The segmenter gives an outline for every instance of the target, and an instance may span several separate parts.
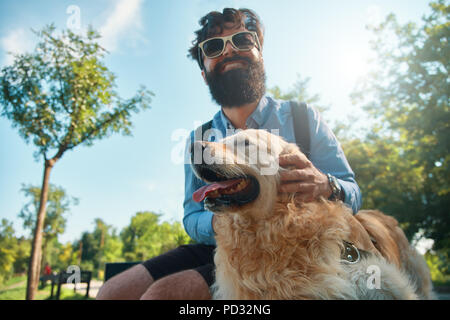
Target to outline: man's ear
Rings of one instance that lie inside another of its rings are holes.
[[[202,69],[201,74],[204,80],[204,81],[208,86],[207,78],[206,80],[206,75],[204,69]]]

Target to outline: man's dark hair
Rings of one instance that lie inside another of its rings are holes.
[[[189,50],[188,56],[197,61],[201,69],[203,65],[200,59],[204,58],[199,55],[198,44],[207,39],[215,36],[221,33],[225,27],[225,23],[233,23],[232,28],[243,26],[250,31],[254,31],[257,33],[261,47],[263,46],[264,34],[264,28],[257,14],[253,11],[249,9],[241,9],[225,8],[222,13],[215,11],[210,12],[199,20],[201,27],[199,30],[195,31],[196,39],[192,42],[192,46]]]

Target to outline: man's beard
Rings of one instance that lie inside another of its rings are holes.
[[[215,66],[214,70],[206,74],[207,81],[213,100],[223,107],[237,107],[260,100],[265,93],[266,89],[265,84],[266,77],[263,62],[259,61],[256,62],[247,57],[237,56],[226,58]],[[247,62],[244,67],[232,69],[223,73],[220,72],[224,64],[233,61]]]

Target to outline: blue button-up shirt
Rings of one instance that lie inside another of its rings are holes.
[[[350,167],[342,149],[334,134],[325,123],[320,114],[315,108],[308,106],[308,113],[310,128],[310,160],[314,166],[324,173],[329,173],[337,178],[345,195],[344,202],[352,208],[355,214],[360,208],[362,202],[361,192],[355,180],[354,173]],[[204,209],[204,202],[196,203],[192,198],[193,193],[206,184],[195,176],[189,163],[185,161],[185,187],[184,216],[183,221],[186,232],[197,242],[207,244],[215,244],[212,222],[213,213]],[[254,111],[248,118],[246,122],[247,128],[272,130],[278,128],[280,136],[290,143],[295,143],[294,125],[289,102],[276,100],[270,97],[263,97]],[[224,138],[227,133],[227,129],[235,129],[221,109],[213,118],[212,128],[219,130]],[[187,146],[194,141],[194,132],[192,130]],[[210,134],[209,140],[214,141],[216,137]],[[229,134],[233,130],[228,130]]]

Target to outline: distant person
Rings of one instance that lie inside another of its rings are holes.
[[[203,78],[208,87],[213,98],[222,109],[212,118],[211,128],[219,130],[225,138],[227,129],[278,129],[281,136],[290,142],[295,142],[295,126],[289,102],[276,100],[266,95],[264,62],[262,53],[264,40],[264,32],[262,24],[256,13],[248,9],[233,9],[227,8],[220,12],[210,12],[200,20],[201,28],[196,31],[196,37],[189,51],[190,57],[197,61]],[[211,299],[210,287],[214,281],[214,263],[213,259],[215,244],[213,225],[214,213],[205,210],[203,202],[195,202],[192,198],[194,191],[206,184],[194,176],[190,164],[185,164],[185,178],[184,225],[187,232],[198,244],[184,245],[133,267],[107,281],[99,291],[97,299]],[[306,134],[310,144],[309,158],[279,158],[279,165],[296,167],[294,174],[289,171],[281,178],[280,192],[297,193],[306,200],[310,201],[322,196],[331,200],[342,200],[356,212],[361,207],[361,194],[353,173],[337,140],[316,109],[307,106],[304,118],[309,124],[309,130]],[[277,35],[287,43],[279,50],[287,50],[296,39]],[[194,142],[194,132],[191,132],[191,142]]]
[[[47,263],[46,262],[43,270],[43,274],[40,278],[41,284],[41,288],[44,288],[48,280],[51,280],[52,272],[52,270],[49,264]]]
[[[44,275],[50,275],[52,274],[52,270],[49,264],[47,263],[46,262],[44,269]]]

